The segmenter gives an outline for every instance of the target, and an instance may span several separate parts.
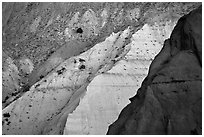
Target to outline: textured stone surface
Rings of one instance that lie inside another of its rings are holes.
[[[72,112],[78,104],[81,96],[84,92],[89,82],[97,75],[105,72],[113,67],[115,63],[121,59],[131,48],[124,45],[130,42],[130,38],[134,32],[138,30],[147,22],[150,24],[156,21],[152,20],[153,15],[167,12],[172,9],[176,9],[172,12],[176,15],[182,15],[191,9],[193,9],[199,5],[199,3],[168,3],[167,5],[164,3],[3,3],[3,20],[2,24],[3,30],[2,39],[3,51],[9,55],[11,59],[11,68],[15,68],[16,73],[10,73],[7,78],[12,80],[7,82],[8,88],[3,88],[3,95],[6,108],[3,109],[3,134],[62,134],[66,121],[68,113]],[[112,37],[120,38],[112,41],[118,41],[112,45],[111,42],[101,44],[112,32],[116,32]],[[127,29],[128,25],[132,33],[124,39],[123,35],[117,37],[123,30]],[[18,74],[18,70],[20,72],[19,76],[20,82],[12,79]],[[80,72],[85,72],[90,66],[90,74]],[[83,60],[90,57],[91,61],[87,64],[87,60]],[[95,46],[99,43],[103,47]],[[162,16],[158,16],[158,22]],[[95,48],[88,50],[94,46]],[[76,62],[75,66],[72,62]],[[66,66],[67,63],[71,66]],[[7,96],[8,93],[12,95]]]
[[[18,93],[18,91],[20,88],[20,79],[19,72],[17,67],[14,63],[14,62],[6,53],[2,52],[2,108],[4,108],[4,107],[12,102],[12,96]]]
[[[130,46],[126,45],[126,43],[132,34],[131,35],[131,30],[132,29],[128,28],[121,32],[111,34],[104,42],[99,43],[89,50],[78,56],[71,57],[63,62],[57,67],[48,75],[38,82],[33,85],[29,90],[18,99],[3,109],[3,130],[3,134],[62,134],[63,132],[68,114],[72,112],[78,105],[81,95],[83,95],[86,90],[87,85],[89,84],[96,75],[103,73],[111,69],[115,63],[125,56],[130,49]]]
[[[75,134],[90,135],[102,135],[106,134],[108,130],[108,126],[112,123],[117,119],[119,114],[124,107],[130,103],[128,99],[134,95],[141,85],[142,82],[148,73],[149,67],[152,61],[162,48],[165,39],[170,38],[171,33],[176,24],[178,20],[182,15],[178,14],[182,11],[173,12],[172,9],[168,12],[157,14],[161,16],[154,16],[151,18],[152,22],[148,22],[132,36],[131,45],[131,50],[127,54],[124,59],[120,61],[109,71],[94,78],[87,88],[87,92],[81,100],[76,110],[69,114],[66,125],[64,134],[68,134],[71,135]]]
[[[22,74],[20,79],[22,80],[21,84],[21,88],[17,91],[20,95],[13,94],[16,99],[29,89],[35,83],[43,78],[61,63],[70,57],[78,55],[86,51],[95,45],[105,40],[113,31],[118,32],[125,29],[130,25],[134,23],[138,24],[135,20],[123,19],[126,23],[120,24],[120,25],[112,23],[119,11],[117,4],[111,3],[37,3],[3,3],[3,49],[11,58]],[[25,69],[22,64],[27,64],[30,69],[26,70]],[[3,100],[4,101],[10,102],[10,96]],[[29,71],[30,75],[24,75],[24,71],[28,71]],[[80,28],[83,31],[76,31]],[[26,57],[26,60],[20,60]],[[27,59],[30,63],[26,63]]]
[[[81,100],[78,107],[73,112],[69,114],[66,125],[65,129],[64,134],[73,135],[77,134],[88,135],[105,135],[108,130],[108,126],[116,120],[120,112],[126,105],[130,103],[129,98],[135,95],[135,93],[140,86],[142,82],[147,75],[149,66],[154,57],[161,49],[163,40],[170,37],[170,34],[173,29],[175,23],[171,22],[168,23],[164,22],[165,26],[156,24],[151,26],[146,24],[132,36],[132,40],[130,44],[131,48],[127,54],[124,59],[120,60],[112,69],[94,78],[87,88],[87,92]],[[157,34],[164,34],[164,36],[160,35],[154,35]],[[165,31],[161,30],[165,27]]]
[[[159,54],[155,58],[150,66],[148,75],[143,82],[141,87],[133,98],[130,99],[131,103],[124,108],[115,122],[110,126],[107,134],[202,134],[202,64],[201,60],[202,50],[202,7],[200,6],[199,8],[180,18],[169,39],[165,41],[163,48]]]
[[[182,15],[198,6],[201,3],[3,3],[3,8],[2,12],[3,18],[3,28],[2,43],[3,51],[7,53],[17,64],[17,66],[21,66],[17,60],[21,59],[25,57],[32,62],[34,69],[29,76],[22,77],[22,87],[20,93],[25,92],[36,82],[44,77],[57,66],[62,62],[72,56],[78,55],[92,47],[96,44],[102,41],[113,32],[117,32],[123,30],[129,26],[133,26],[135,32],[139,29],[147,22],[151,24],[160,21],[163,16],[166,21],[166,19]],[[157,14],[156,19],[152,13]],[[78,29],[82,29],[82,31],[77,31]]]

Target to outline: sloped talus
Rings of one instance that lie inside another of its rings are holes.
[[[150,67],[148,75],[143,82],[141,87],[133,98],[130,99],[131,103],[124,108],[115,122],[109,126],[108,134],[202,134],[202,74],[202,24],[202,7],[200,6],[199,8],[180,18],[169,39],[165,41],[163,48],[153,61]]]

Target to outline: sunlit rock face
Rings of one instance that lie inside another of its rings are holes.
[[[76,108],[79,102],[80,97],[86,90],[87,86],[95,76],[106,71],[111,69],[114,64],[123,57],[125,56],[130,49],[130,47],[125,45],[125,42],[127,42],[128,38],[131,34],[130,28],[128,28],[122,32],[114,33],[103,42],[99,43],[89,50],[78,56],[69,58],[63,62],[47,76],[38,82],[33,85],[24,95],[17,100],[11,103],[10,105],[3,109],[3,133],[6,134],[61,134],[64,128],[67,116],[71,112]]]
[[[150,66],[148,74],[135,96],[130,99],[131,103],[126,106],[121,112],[117,120],[109,126],[108,134],[179,134],[202,134],[202,58],[201,60],[202,52],[202,7],[200,6],[199,8],[180,18],[171,35],[170,39],[166,40],[162,49],[152,62]]]
[[[167,4],[163,3],[3,3],[3,49],[5,57],[3,73],[3,116],[2,120],[3,124],[3,134],[64,134],[83,134],[106,134],[109,125],[116,120],[122,108],[126,106],[129,102],[128,98],[132,97],[141,84],[142,81],[147,74],[149,66],[154,57],[162,48],[163,40],[169,37],[170,32],[178,18],[193,9],[197,7],[200,3],[171,3]],[[166,20],[171,16],[171,19],[162,21],[164,16]]]
[[[73,113],[69,114],[64,134],[84,134],[86,135],[91,134],[102,135],[106,134],[108,130],[108,126],[116,120],[121,111],[126,105],[130,103],[129,98],[134,96],[148,72],[149,66],[151,62],[155,56],[161,49],[163,40],[170,37],[170,32],[173,30],[174,24],[169,23],[164,27],[169,28],[163,31],[164,26],[149,26],[151,25],[146,24],[132,36],[132,40],[130,44],[131,50],[127,54],[124,59],[120,61],[110,70],[94,78],[92,82],[89,85],[85,94],[81,99],[79,105]],[[163,33],[165,35],[157,35]]]

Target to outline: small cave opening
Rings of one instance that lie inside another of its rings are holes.
[[[83,29],[81,28],[77,28],[76,31],[76,33],[82,34],[83,33]]]

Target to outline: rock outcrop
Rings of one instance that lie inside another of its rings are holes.
[[[169,39],[165,41],[163,48],[153,61],[150,66],[149,72],[142,84],[136,95],[130,99],[131,103],[126,106],[121,112],[117,120],[110,126],[107,134],[202,134],[202,7],[200,6],[199,8],[180,18]]]
[[[3,109],[3,120],[2,118],[3,126],[3,134],[62,134],[63,132],[68,114],[72,112],[77,106],[79,102],[80,98],[85,92],[88,85],[96,75],[103,73],[111,69],[115,63],[125,56],[128,52],[130,50],[130,46],[126,45],[126,42],[129,41],[131,34],[131,29],[129,26],[127,29],[121,32],[111,34],[105,41],[97,44],[89,50],[78,56],[71,57],[63,62],[57,67],[48,75],[35,84],[24,94],[19,98]]]
[[[21,67],[18,71],[22,72],[21,70],[29,72],[30,74],[24,76],[24,71],[22,74],[23,84],[17,92],[23,95],[34,84],[46,76],[63,62],[71,57],[79,55],[101,42],[102,42],[114,32],[116,33],[125,30],[128,26],[132,26],[132,33],[142,26],[144,24],[139,20],[139,16],[137,20],[131,16],[125,16],[134,12],[134,7],[129,8],[128,6],[123,7],[124,3],[72,3],[66,2],[68,3],[3,3],[3,50],[16,62],[16,66]],[[16,97],[7,96],[4,100],[4,107],[11,103],[11,98],[19,98],[12,94]],[[26,70],[22,64],[31,64],[32,71]],[[149,5],[145,3],[135,3],[145,7]],[[24,58],[24,56],[28,58],[22,62],[17,60]]]
[[[130,41],[132,34],[143,26],[145,22],[149,22],[147,18],[151,19],[150,14],[160,13],[158,9],[163,8],[162,12],[168,11],[168,4],[158,3],[3,3],[3,17],[2,28],[3,32],[2,39],[3,50],[7,55],[3,53],[5,60],[3,63],[3,110],[2,112],[3,134],[62,134],[64,129],[68,114],[72,112],[78,105],[82,94],[84,94],[88,85],[96,75],[106,72],[114,66],[116,62],[125,56],[130,49],[127,45]],[[189,5],[189,9],[195,8],[199,3],[186,4],[179,3],[179,5]],[[175,3],[171,3],[170,5],[178,5]]]
[[[30,87],[48,74],[61,63],[72,56],[76,56],[86,51],[98,43],[103,41],[113,32],[117,33],[117,32],[125,30],[128,26],[132,26],[134,28],[134,32],[141,28],[146,22],[150,23],[155,14],[159,15],[155,18],[158,22],[164,13],[172,13],[168,11],[174,10],[175,16],[181,15],[187,11],[200,5],[200,3],[68,3],[22,3],[3,3],[2,18],[3,16],[2,28],[3,32],[2,39],[2,43],[3,51],[7,53],[19,68],[19,71],[24,70],[26,75],[21,75],[23,81],[19,93],[23,93],[29,90]],[[29,65],[29,69],[32,69],[32,71],[24,69],[22,64]],[[27,59],[22,62],[17,60],[25,58]],[[5,102],[9,102],[10,98],[6,98]],[[166,14],[167,18],[170,15]],[[28,72],[32,74],[27,75]]]

